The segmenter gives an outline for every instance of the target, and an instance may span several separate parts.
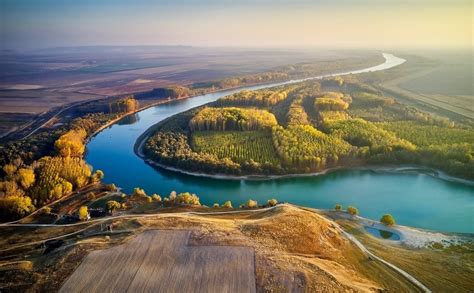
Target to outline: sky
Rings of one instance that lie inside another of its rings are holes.
[[[473,48],[473,5],[471,0],[297,0],[290,1],[276,0],[176,0],[172,1],[144,0],[0,0],[0,44],[2,49],[26,50],[36,48],[100,45],[173,45],[255,47],[305,47],[392,48]]]

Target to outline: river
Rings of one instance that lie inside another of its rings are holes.
[[[134,153],[133,147],[137,138],[147,129],[156,123],[173,115],[218,99],[223,96],[245,89],[252,90],[299,82],[304,80],[293,80],[285,82],[255,86],[218,92],[163,104],[146,109],[135,114],[135,119],[125,118],[93,137],[87,146],[86,161],[96,169],[102,169],[105,174],[105,182],[114,183],[126,192],[131,192],[134,187],[142,187],[148,194],[157,193],[165,197],[171,191],[196,193],[204,204],[211,205],[215,202],[221,203],[230,199],[235,207],[251,198],[262,203],[271,198],[300,205],[317,208],[333,208],[337,202],[345,207],[352,205],[358,208],[362,216],[376,220],[386,213],[391,213],[400,224],[439,231],[474,233],[474,186],[466,184],[447,181],[417,172],[399,172],[360,170],[343,170],[319,176],[272,179],[266,180],[234,180],[197,177],[153,167],[146,163]],[[314,79],[329,76],[384,70],[402,64],[405,60],[390,54],[384,54],[386,61],[382,64],[364,69],[310,78]]]

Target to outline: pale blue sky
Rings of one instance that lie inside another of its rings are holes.
[[[2,48],[26,49],[40,47],[91,45],[162,45],[292,47],[305,46],[386,48],[384,47],[472,47],[472,18],[473,8],[470,1],[460,0],[344,0],[322,1],[245,0],[165,1],[137,0],[0,0],[1,33],[0,38]]]

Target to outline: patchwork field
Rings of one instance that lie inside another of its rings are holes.
[[[190,231],[150,230],[141,234],[126,244],[105,250],[91,252],[62,287],[60,292],[191,292],[255,292],[254,252],[252,248],[246,247],[216,246],[189,246],[188,242],[190,235]]]
[[[252,160],[259,163],[272,162],[270,163],[278,162],[277,155],[273,145],[271,133],[264,131],[230,131],[226,132],[212,131],[203,131],[193,133],[192,138],[192,144],[195,151],[204,153],[215,154],[219,158],[231,158],[236,161],[241,162]]]

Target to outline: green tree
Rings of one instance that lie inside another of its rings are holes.
[[[337,211],[341,211],[342,210],[342,206],[340,204],[336,204],[335,206],[335,210]]]

